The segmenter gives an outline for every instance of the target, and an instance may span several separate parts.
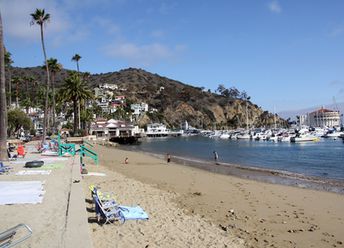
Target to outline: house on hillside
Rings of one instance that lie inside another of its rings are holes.
[[[143,113],[147,112],[148,110],[148,104],[144,103],[139,103],[141,104],[131,104],[131,106],[130,106],[133,111],[133,115],[139,116],[140,115]]]
[[[115,84],[110,84],[104,83],[106,84],[100,84],[99,87],[101,89],[116,90],[118,89],[118,86]]]

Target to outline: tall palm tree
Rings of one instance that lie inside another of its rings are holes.
[[[5,77],[5,52],[3,40],[3,28],[2,24],[1,11],[0,14],[0,161],[4,161],[8,160],[7,149],[7,120],[6,122],[7,116],[6,92]]]
[[[5,69],[7,69],[6,74],[6,78],[8,82],[8,102],[7,102],[9,107],[11,107],[12,102],[10,101],[12,100],[11,97],[12,91],[11,93],[12,88],[11,79],[11,66],[14,61],[13,61],[11,57],[11,53],[5,50]]]
[[[82,81],[77,73],[73,72],[71,72],[69,76],[65,81],[63,85],[60,90],[60,94],[59,94],[61,98],[68,102],[73,102],[74,122],[73,129],[75,135],[77,131],[77,122],[79,114],[78,111],[78,103],[82,100],[91,99],[93,98],[93,94],[91,89],[89,88],[87,84]]]
[[[56,129],[56,121],[55,119],[56,111],[55,104],[56,106],[55,95],[55,77],[57,72],[61,71],[62,67],[63,66],[59,63],[58,63],[57,59],[53,58],[49,58],[51,59],[48,59],[48,63],[51,74],[52,93],[52,108],[53,126],[53,133],[55,133]]]
[[[72,58],[72,61],[75,61],[77,65],[77,69],[78,73],[80,72],[79,69],[79,63],[78,63],[81,58],[82,58],[79,54],[75,54]]]
[[[15,105],[16,103],[16,108],[19,108],[19,84],[23,83],[22,82],[22,78],[18,77],[14,77],[13,76],[12,81],[15,85],[15,92],[16,100]]]
[[[46,91],[45,102],[44,113],[43,124],[43,128],[42,143],[45,139],[47,127],[48,108],[49,100],[48,102],[49,94],[50,80],[49,67],[48,65],[46,53],[44,41],[44,36],[43,27],[46,23],[50,21],[50,15],[49,13],[45,13],[45,9],[36,9],[35,12],[30,14],[32,18],[31,23],[32,25],[37,24],[40,26],[40,32],[42,48],[43,51],[46,70],[47,78]]]
[[[81,58],[82,58],[79,54],[75,54],[72,58],[73,59],[71,60],[76,62],[78,75],[80,76],[79,65],[79,63],[78,63]],[[79,101],[78,106],[79,117],[78,122],[78,126],[79,130],[81,126],[80,123],[81,123],[80,120],[80,116],[81,108],[80,104],[81,104]]]

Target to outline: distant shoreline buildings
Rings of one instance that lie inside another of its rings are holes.
[[[303,115],[297,116],[299,125],[305,125],[315,127],[339,127],[341,124],[341,116],[339,111],[331,110],[323,108],[321,108],[317,110]]]

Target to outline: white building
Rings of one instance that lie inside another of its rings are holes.
[[[320,109],[312,112],[305,115],[303,115],[299,116],[299,124],[302,125],[306,125],[316,127],[337,127],[341,125],[340,120],[340,115],[339,111],[336,111],[322,108]]]
[[[108,84],[107,83],[99,85],[99,88],[103,89],[116,90],[118,89],[118,86],[115,84]]]
[[[165,137],[169,135],[170,134],[170,130],[166,128],[166,126],[160,123],[151,123],[153,124],[148,124],[147,127],[146,136],[149,137]]]
[[[148,104],[144,103],[140,103],[142,104],[131,104],[131,109],[135,112],[132,114],[136,115],[139,115],[143,113],[148,111]]]

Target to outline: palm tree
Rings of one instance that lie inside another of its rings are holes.
[[[61,71],[62,67],[63,66],[59,63],[58,63],[57,59],[51,58],[49,60],[48,58],[48,63],[51,74],[52,92],[52,107],[53,125],[53,133],[55,133],[56,129],[56,123],[55,119],[56,111],[55,104],[56,106],[55,95],[55,77],[57,72]]]
[[[83,58],[78,54],[76,54],[72,57],[72,61],[75,61],[77,65],[78,76],[80,74],[79,67],[79,63],[78,63],[81,58]],[[81,110],[80,112],[81,109],[80,104],[81,104],[79,101],[78,106],[79,117],[78,122],[78,127],[80,130],[80,114]]]
[[[45,139],[47,126],[48,109],[48,107],[49,101],[48,103],[49,94],[50,80],[49,67],[48,65],[46,53],[44,41],[44,35],[43,28],[44,24],[45,24],[50,21],[50,15],[49,13],[45,13],[45,9],[36,9],[35,12],[30,14],[32,18],[31,24],[34,25],[35,23],[39,25],[40,27],[41,41],[45,64],[47,77],[46,91],[45,102],[44,113],[43,126],[43,130],[42,141],[46,140]]]
[[[93,94],[91,89],[89,88],[87,84],[82,81],[79,76],[78,73],[72,72],[71,72],[69,76],[65,81],[63,85],[60,90],[60,94],[59,94],[61,98],[68,102],[73,102],[74,121],[73,130],[75,135],[77,131],[77,122],[79,114],[78,111],[78,103],[79,101],[93,98]]]
[[[79,54],[75,54],[72,58],[72,61],[75,61],[77,65],[77,69],[78,73],[80,72],[79,69],[79,65],[78,61],[82,58]]]
[[[0,12],[0,160],[3,161],[8,161],[7,148],[7,115],[6,93],[5,74],[5,52],[3,40],[3,30],[1,14]]]
[[[11,107],[11,93],[12,88],[11,79],[11,66],[14,61],[13,61],[11,57],[11,53],[5,50],[5,69],[7,69],[6,75],[7,74],[8,86],[8,106]]]
[[[15,105],[16,103],[16,108],[19,108],[19,84],[23,83],[22,82],[22,78],[18,77],[14,77],[13,76],[12,81],[16,86],[15,91],[16,101]]]

